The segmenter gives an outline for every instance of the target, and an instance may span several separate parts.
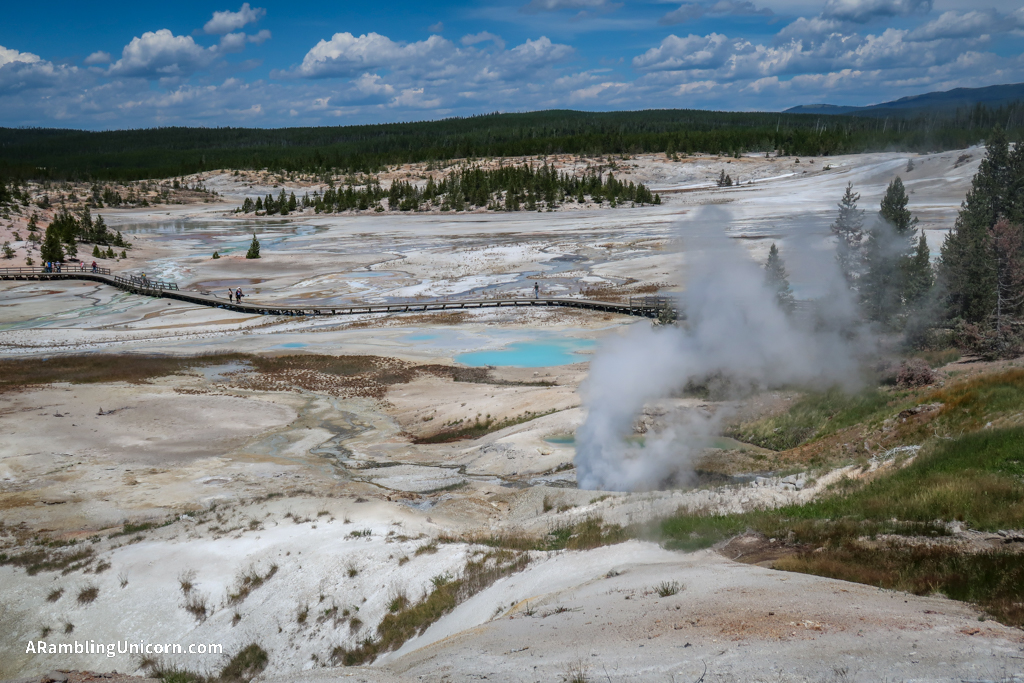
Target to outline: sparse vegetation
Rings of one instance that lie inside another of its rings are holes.
[[[31,576],[43,571],[60,571],[65,575],[85,567],[94,560],[95,554],[93,550],[88,548],[76,549],[69,551],[59,548],[37,547],[18,554],[0,553],[0,565],[11,565],[25,568],[27,574]]]
[[[548,411],[536,413],[524,413],[520,415],[499,420],[488,415],[482,421],[478,415],[472,423],[468,423],[430,435],[414,438],[413,442],[417,444],[428,444],[449,443],[462,440],[476,439],[493,432],[530,421],[558,411],[553,409]]]
[[[246,599],[251,592],[261,586],[278,572],[278,564],[272,564],[264,574],[260,574],[255,567],[251,565],[236,576],[234,588],[228,592],[227,600],[229,604],[235,605],[239,604]]]
[[[669,597],[675,595],[680,591],[681,587],[678,581],[664,581],[654,587],[655,592],[661,597]]]
[[[181,591],[186,597],[193,590],[195,579],[198,573],[193,569],[186,570],[182,570],[178,575],[177,580]]]
[[[1018,554],[1001,552],[965,553],[945,544],[933,547],[891,543],[865,544],[858,540],[887,534],[911,537],[942,537],[949,533],[944,521],[959,521],[970,528],[991,531],[1024,527],[1024,428],[983,430],[954,440],[934,442],[906,466],[862,482],[847,480],[824,497],[805,505],[731,515],[679,514],[661,522],[659,532],[668,547],[686,550],[708,547],[748,530],[773,538],[787,538],[797,553],[775,563],[777,567],[916,592],[937,592],[978,604],[1005,623],[1024,625],[1024,574],[1014,567],[1020,564]],[[967,410],[956,411],[957,419],[970,420],[973,401],[967,400]],[[968,397],[976,394],[953,389],[953,395]],[[1013,391],[996,394],[1017,399]]]
[[[416,549],[414,554],[417,556],[424,554],[433,554],[437,552],[438,548],[438,544],[436,540],[420,546]]]
[[[204,621],[210,612],[210,608],[207,596],[197,591],[193,590],[186,594],[183,607],[186,611],[193,615],[197,621]]]
[[[93,584],[89,584],[80,590],[77,596],[77,602],[80,604],[88,604],[95,601],[99,594],[99,588]]]
[[[269,655],[262,647],[255,643],[250,643],[233,656],[216,676],[208,676],[167,664],[155,659],[149,658],[140,661],[140,668],[147,670],[151,677],[158,679],[164,683],[249,683],[265,669],[269,662]]]
[[[449,581],[441,580],[436,582],[432,591],[417,603],[406,602],[386,615],[376,630],[376,638],[369,637],[353,648],[338,646],[331,651],[330,662],[349,666],[371,662],[381,653],[394,650],[411,637],[422,633],[426,628],[461,602],[485,588],[501,577],[520,571],[529,563],[529,554],[502,549],[488,552],[478,559],[467,562],[461,577]]]
[[[790,409],[782,414],[738,425],[727,431],[727,435],[739,440],[776,451],[786,450],[850,426],[891,414],[891,404],[899,398],[877,390],[871,390],[851,395],[838,388],[826,392],[810,394],[794,402]]]
[[[53,588],[47,595],[46,600],[49,602],[55,602],[59,600],[62,596],[64,591],[63,588]]]

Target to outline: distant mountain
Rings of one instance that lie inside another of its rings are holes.
[[[988,86],[980,88],[958,88],[948,91],[934,92],[904,97],[894,101],[861,107],[824,104],[801,105],[788,109],[783,113],[837,115],[841,114],[863,116],[903,116],[925,110],[933,113],[937,110],[949,111],[972,107],[979,103],[989,107],[996,107],[1018,101],[1024,101],[1024,83]]]

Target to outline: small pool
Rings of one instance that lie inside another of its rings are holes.
[[[578,339],[538,342],[517,342],[495,350],[469,352],[457,355],[455,361],[471,367],[498,366],[523,367],[527,368],[556,366],[582,362],[588,359],[579,352],[593,349],[597,343],[593,340]]]
[[[278,345],[278,348],[284,348],[293,349],[304,348],[308,346],[306,343],[294,342],[289,342],[291,343],[286,343]]]

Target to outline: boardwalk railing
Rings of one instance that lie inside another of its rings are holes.
[[[98,281],[138,294],[172,299],[249,314],[300,316],[346,315],[376,313],[398,313],[461,310],[484,308],[519,307],[556,307],[575,308],[651,318],[657,318],[666,307],[676,308],[674,301],[667,297],[634,297],[623,303],[594,300],[556,297],[438,300],[375,304],[333,304],[327,303],[297,306],[226,301],[210,294],[181,291],[176,283],[131,275],[126,276],[114,275],[106,268],[76,267],[62,268],[61,272],[52,272],[40,267],[0,268],[0,280],[41,280],[74,279]]]

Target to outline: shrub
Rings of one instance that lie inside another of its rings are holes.
[[[653,590],[661,597],[669,597],[675,595],[680,591],[681,587],[678,581],[666,582],[668,581],[663,581]]]
[[[904,387],[917,387],[926,386],[934,383],[936,379],[935,375],[928,363],[922,359],[914,358],[902,362],[897,373],[896,382],[897,386]]]
[[[77,601],[81,604],[88,604],[94,602],[98,596],[99,590],[97,586],[90,584],[80,590],[77,597]]]

